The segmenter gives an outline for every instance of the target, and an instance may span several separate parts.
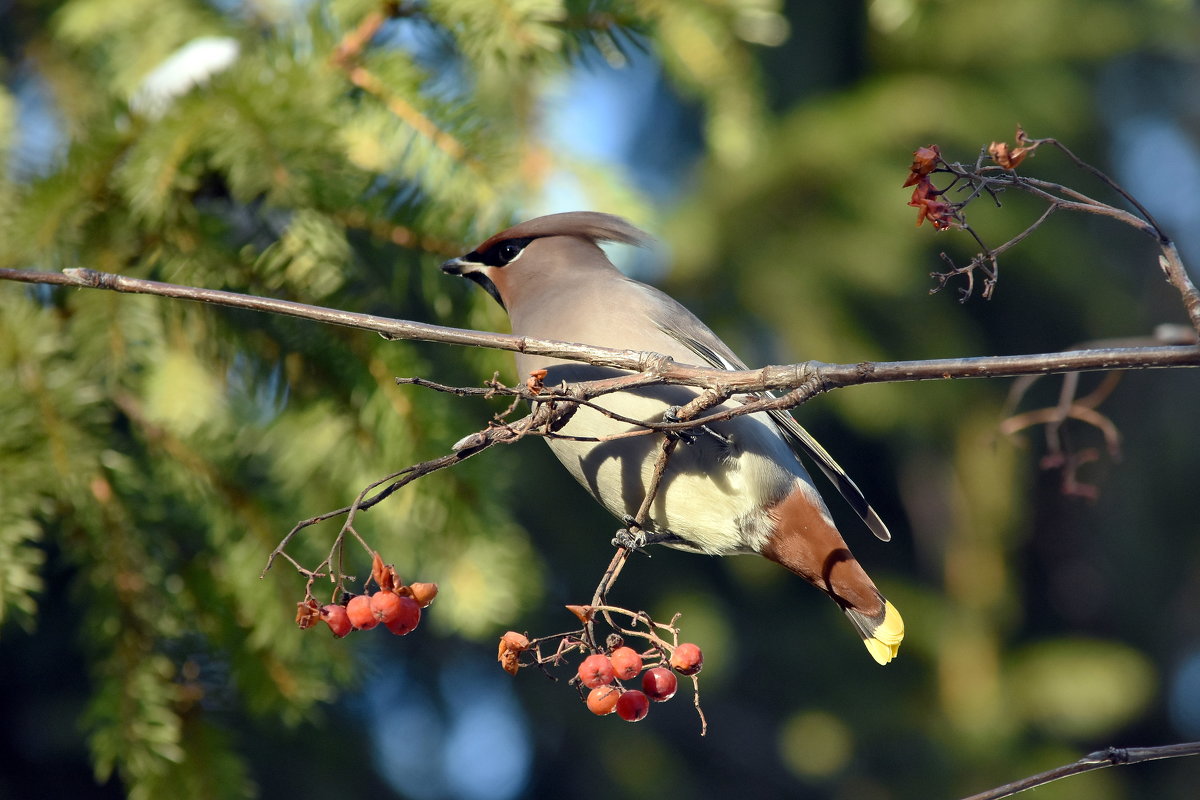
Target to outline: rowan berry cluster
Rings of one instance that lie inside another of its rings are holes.
[[[636,722],[646,718],[651,702],[665,702],[675,695],[678,685],[677,675],[660,660],[657,666],[645,666],[644,657],[662,654],[656,647],[647,653],[639,653],[631,647],[621,645],[607,654],[595,653],[585,658],[578,667],[576,679],[580,685],[591,690],[586,697],[587,709],[600,717],[614,712],[625,721]],[[667,662],[679,674],[689,676],[697,674],[702,667],[702,654],[699,647],[689,642],[677,646]],[[641,690],[626,688],[621,681],[634,681],[640,676]]]
[[[600,717],[614,713],[625,721],[636,722],[647,717],[651,702],[665,702],[674,696],[678,688],[678,675],[694,678],[701,670],[703,658],[700,648],[692,643],[678,643],[678,628],[674,625],[654,622],[647,615],[609,606],[567,606],[586,625],[583,629],[532,640],[521,632],[509,631],[500,640],[498,660],[505,671],[515,675],[521,667],[534,666],[559,666],[573,653],[585,654],[569,682],[577,687],[589,710]],[[596,646],[592,627],[601,615],[618,632],[608,635],[604,648]],[[625,643],[635,638],[646,639],[648,646],[642,653]],[[611,620],[619,615],[633,619],[631,627],[618,626]],[[543,654],[542,648],[554,643],[553,652]]]
[[[371,594],[346,595],[343,602],[321,605],[311,594],[298,604],[296,621],[301,629],[306,629],[321,621],[327,624],[335,637],[342,638],[354,630],[369,630],[381,624],[395,635],[406,635],[416,629],[420,621],[423,609],[429,606],[437,596],[438,588],[434,583],[415,582],[407,585],[402,583],[393,565],[384,565],[378,554],[373,553],[372,579],[379,589]]]

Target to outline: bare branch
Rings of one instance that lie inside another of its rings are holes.
[[[1200,741],[1155,747],[1116,748],[1112,747],[1091,753],[1075,762],[964,798],[962,800],[998,800],[1062,778],[1112,766],[1135,764],[1153,760],[1200,755]]]
[[[937,230],[956,227],[968,232],[981,248],[966,266],[959,267],[943,252],[942,257],[951,267],[949,271],[931,274],[940,283],[933,291],[943,289],[951,278],[964,276],[968,286],[960,291],[960,300],[965,301],[974,291],[974,270],[979,269],[985,273],[983,296],[990,299],[996,285],[999,255],[1014,246],[1043,224],[1057,209],[1104,216],[1127,225],[1153,238],[1161,250],[1159,262],[1170,283],[1179,293],[1192,328],[1200,335],[1200,293],[1189,277],[1174,243],[1146,207],[1104,172],[1085,162],[1059,141],[1052,138],[1034,139],[1018,127],[1016,137],[1019,147],[1011,150],[1007,143],[996,142],[981,152],[974,164],[951,163],[943,159],[936,144],[916,150],[906,186],[916,185],[909,205],[918,207],[918,224],[928,218]],[[1000,193],[1011,188],[1026,192],[1046,202],[1047,207],[1037,220],[1016,236],[996,248],[989,248],[966,220],[965,207],[986,193],[995,200]],[[1079,168],[1083,169],[1132,206],[1134,213],[1096,199],[1070,187],[1018,174],[1016,169],[1028,155],[1043,145],[1055,148]],[[952,178],[948,186],[940,190],[929,180],[933,173],[948,173]],[[947,203],[944,196],[953,189],[971,189],[966,197],[954,203]],[[995,164],[984,164],[989,157]]]
[[[1088,172],[1111,189],[1119,194],[1136,209],[1141,216],[1155,229],[1162,244],[1167,245],[1169,241],[1162,227],[1146,208],[1132,195],[1106,174],[1092,165],[1084,161],[1059,140],[1052,138],[1044,138],[1036,140],[1029,140],[1037,144],[1045,144],[1056,148],[1074,163],[1078,167]]]
[[[69,269],[59,273],[0,268],[1,280],[107,289],[119,292],[154,295],[278,314],[379,333],[391,340],[414,340],[497,349],[551,357],[628,370],[636,373],[590,384],[597,394],[659,383],[690,385],[727,396],[767,391],[802,392],[789,398],[792,406],[829,389],[868,383],[1052,374],[1073,371],[1190,367],[1200,366],[1200,346],[1166,346],[1102,349],[1045,354],[849,364],[830,364],[814,361],[742,371],[731,371],[677,364],[669,357],[653,352],[614,349],[576,343],[461,329],[338,310],[289,301],[126,277],[87,269]],[[695,427],[688,423],[664,423],[653,426],[658,430]]]
[[[1200,335],[1200,294],[1190,278],[1174,243],[1168,241],[1162,245],[1162,253],[1159,259],[1159,263],[1170,284],[1181,294],[1188,317],[1195,331]]]

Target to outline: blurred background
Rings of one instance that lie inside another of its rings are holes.
[[[1099,409],[1121,434],[1114,453],[1096,429],[1072,422],[1061,433],[1077,470],[1047,469],[1044,429],[1003,436],[1010,380],[859,386],[816,398],[796,413],[865,489],[896,535],[877,543],[841,503],[830,502],[850,544],[908,623],[900,659],[880,669],[820,593],[759,558],[712,559],[663,550],[631,561],[611,600],[680,623],[706,653],[701,685],[708,735],[684,694],[635,725],[589,715],[572,688],[528,669],[512,679],[495,665],[496,638],[508,628],[546,635],[573,626],[562,604],[586,602],[608,559],[615,526],[536,441],[494,450],[408,487],[360,519],[359,530],[407,580],[438,581],[443,593],[412,636],[360,632],[342,641],[292,622],[305,580],[282,563],[259,579],[268,553],[297,520],[346,505],[370,481],[446,450],[506,405],[395,386],[397,374],[462,385],[515,376],[507,354],[383,340],[371,334],[163,299],[5,283],[0,296],[0,797],[366,797],[423,799],[737,796],[879,800],[963,796],[1105,748],[1200,739],[1200,525],[1194,506],[1200,462],[1200,376],[1190,369],[1125,374]],[[1200,264],[1200,13],[1185,0],[880,0],[840,3],[768,0],[313,2],[210,0],[0,0],[0,266],[52,270],[76,266],[480,330],[506,330],[503,312],[483,293],[435,268],[516,219],[582,207],[624,214],[661,239],[652,251],[613,250],[623,269],[672,293],[710,323],[750,364],[931,358],[1056,351],[1094,340],[1147,338],[1159,323],[1186,323],[1177,294],[1161,279],[1152,242],[1108,221],[1058,215],[1006,257],[994,299],[930,293],[943,249],[962,261],[974,251],[968,235],[916,227],[903,183],[913,149],[933,143],[962,162],[1022,124],[1033,136],[1055,136],[1133,191]],[[1097,772],[1038,790],[1041,798],[1194,797],[1200,764],[1186,759]],[[1042,212],[1029,198],[1007,196],[968,212],[989,245],[1003,243]],[[1103,186],[1044,148],[1021,169],[1108,199]],[[327,554],[336,526],[306,530],[288,552],[311,567]],[[1017,411],[1054,405],[1062,379],[1035,383]],[[366,575],[366,557],[351,548],[348,571]]]

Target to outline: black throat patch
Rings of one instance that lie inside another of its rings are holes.
[[[488,294],[492,296],[503,309],[507,310],[498,290],[494,283],[484,274],[478,271],[464,272],[463,276],[481,286]]]

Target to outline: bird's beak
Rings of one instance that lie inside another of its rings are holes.
[[[463,277],[479,285],[499,303],[501,307],[505,309],[505,304],[496,286],[487,274],[488,268],[478,262],[469,260],[463,257],[458,257],[447,260],[439,268],[446,274]]]
[[[439,267],[443,272],[450,275],[462,275],[472,267],[472,262],[465,261],[462,257],[456,257],[446,261]]]

